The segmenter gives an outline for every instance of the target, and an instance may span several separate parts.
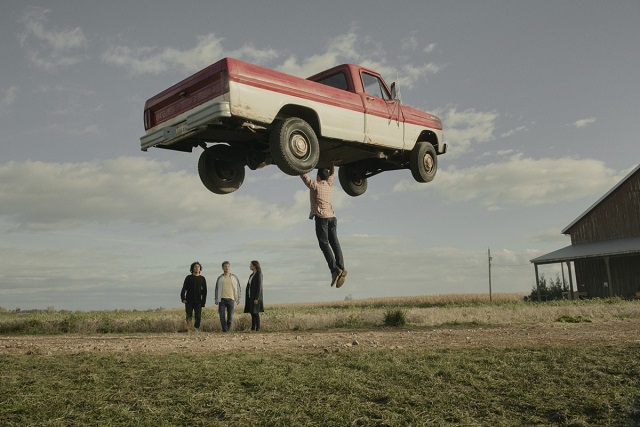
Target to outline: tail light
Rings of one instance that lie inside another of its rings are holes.
[[[149,130],[147,129],[151,128],[151,124],[150,115],[151,117],[150,110],[148,109],[144,111],[144,124],[145,130]]]

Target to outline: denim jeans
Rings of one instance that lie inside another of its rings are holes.
[[[195,315],[194,328],[200,328],[201,318],[202,308],[199,304],[195,305],[190,303],[185,303],[186,319],[188,323]]]
[[[337,234],[337,217],[327,218],[320,218],[316,216],[315,219],[315,226],[316,234],[320,248],[323,253],[329,268],[332,273],[339,269],[344,270],[344,264],[343,257]]]
[[[219,303],[218,306],[220,321],[223,332],[228,332],[231,328],[234,308],[235,302],[233,299],[222,298]]]

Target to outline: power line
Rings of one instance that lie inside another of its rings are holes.
[[[532,264],[528,263],[526,264],[492,264],[493,266],[500,267],[516,267],[529,266]]]

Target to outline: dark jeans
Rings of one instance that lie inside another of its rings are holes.
[[[320,248],[322,251],[327,262],[328,266],[332,273],[339,269],[344,270],[344,264],[343,257],[337,234],[337,217],[327,218],[320,218],[316,216],[315,219],[315,226],[316,234]]]
[[[219,303],[218,306],[220,321],[223,332],[228,332],[231,328],[234,309],[235,301],[232,299],[222,298]]]
[[[252,324],[251,329],[252,330],[256,330],[257,332],[260,328],[260,314],[258,313],[251,313]]]
[[[195,305],[190,303],[185,303],[186,319],[188,323],[195,315],[194,328],[200,328],[201,318],[202,308],[199,304]]]

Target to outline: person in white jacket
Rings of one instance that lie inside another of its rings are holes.
[[[231,328],[233,318],[233,314],[235,305],[240,303],[241,291],[239,279],[231,272],[229,260],[222,263],[223,274],[218,277],[215,288],[215,303],[218,307],[221,326],[223,332],[228,332]]]

